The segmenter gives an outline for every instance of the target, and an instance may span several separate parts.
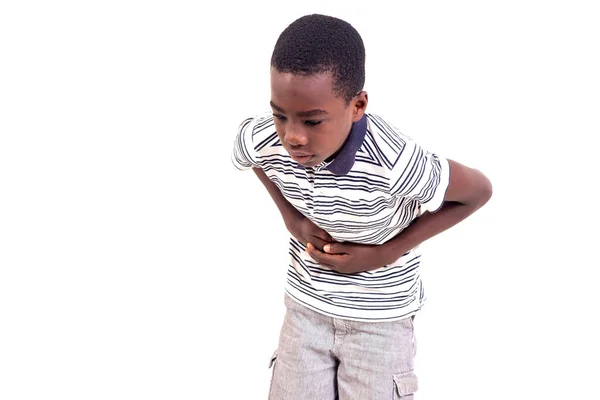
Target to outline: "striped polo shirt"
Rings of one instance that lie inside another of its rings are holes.
[[[339,242],[379,245],[395,237],[422,213],[436,211],[442,206],[449,181],[449,165],[446,159],[428,151],[378,115],[367,113],[353,125],[350,133],[340,152],[333,160],[314,167],[303,167],[292,159],[282,145],[276,132],[272,113],[245,119],[240,126],[235,140],[232,160],[237,169],[261,168],[289,202],[301,213]],[[370,271],[352,274],[343,274],[322,266],[311,258],[297,239],[291,236],[289,248],[290,260],[287,277],[286,292],[295,301],[318,312],[337,318],[365,321],[385,321],[401,319],[416,313],[424,304],[425,295],[419,271],[420,257],[419,247],[414,248],[389,265]]]

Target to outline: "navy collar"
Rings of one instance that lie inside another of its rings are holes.
[[[357,151],[359,150],[363,143],[367,128],[367,118],[365,113],[360,120],[354,123],[348,136],[340,151],[333,161],[329,162],[326,168],[335,175],[346,175],[351,169],[354,164]]]

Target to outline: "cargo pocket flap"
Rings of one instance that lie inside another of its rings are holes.
[[[268,368],[272,368],[276,361],[277,357],[277,350],[276,350],[271,357]]]
[[[413,371],[399,374],[393,376],[397,392],[400,397],[409,395],[415,393],[418,389],[418,380],[416,376]]]

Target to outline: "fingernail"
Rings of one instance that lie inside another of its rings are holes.
[[[328,244],[324,246],[324,250],[325,252],[329,252],[330,250],[330,245]]]

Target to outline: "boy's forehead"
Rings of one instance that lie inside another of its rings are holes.
[[[280,72],[276,70],[271,70],[271,105],[284,110],[286,107],[304,111],[309,109],[318,108],[324,109],[326,104],[336,100],[339,100],[333,90],[333,80],[330,73],[301,74],[296,74],[288,72]]]

